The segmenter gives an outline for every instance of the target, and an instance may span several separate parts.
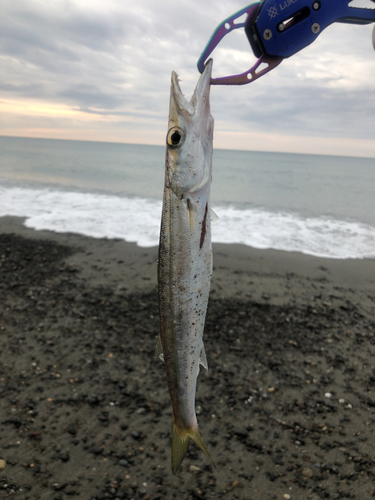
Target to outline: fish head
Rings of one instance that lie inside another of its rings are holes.
[[[177,74],[173,71],[172,75],[168,131],[167,135],[166,170],[166,186],[172,189],[176,195],[181,196],[187,193],[194,193],[205,187],[207,183],[211,182],[213,127],[213,119],[210,112],[210,85],[212,70],[212,60],[209,60],[198,82],[190,102],[185,97],[181,91]]]

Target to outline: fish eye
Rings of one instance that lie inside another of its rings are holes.
[[[185,134],[183,130],[178,127],[174,127],[169,130],[167,137],[167,143],[170,147],[174,148],[178,148],[179,147],[184,143],[185,139]]]

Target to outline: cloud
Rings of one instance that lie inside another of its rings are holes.
[[[183,90],[190,97],[199,75],[196,69],[196,62],[217,24],[244,6],[241,2],[224,0],[218,4],[215,0],[175,2],[170,0],[126,2],[119,0],[60,0],[53,2],[42,0],[4,0],[0,25],[2,36],[0,44],[1,98],[18,103],[18,108],[32,99],[37,103],[65,106],[74,112],[69,127],[68,118],[55,117],[53,129],[57,135],[60,124],[63,136],[70,129],[79,131],[79,138],[88,138],[93,129],[85,128],[83,115],[87,114],[97,137],[102,126],[104,141],[111,137],[121,140],[121,126],[125,137],[132,137],[132,131],[139,131],[134,140],[142,140],[142,127],[148,132],[143,135],[151,143],[163,141],[168,111],[170,79],[171,70],[176,70],[181,77]],[[375,53],[371,44],[371,26],[335,25],[326,28],[312,45],[285,61],[273,71],[251,84],[241,87],[214,87],[211,92],[216,131],[229,139],[239,131],[247,137],[259,133],[266,137],[294,136],[296,144],[301,137],[327,137],[365,141],[374,140],[373,120],[375,109]],[[231,74],[248,69],[255,62],[243,30],[231,34],[214,54],[214,73]],[[3,110],[0,132],[14,135],[29,128],[33,118],[26,118],[26,111],[9,121],[9,107]],[[41,111],[35,130],[49,132],[51,115],[44,121]]]

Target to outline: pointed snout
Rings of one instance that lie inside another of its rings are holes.
[[[212,75],[213,60],[209,59],[206,64],[203,72],[198,82],[196,89],[196,94],[198,98],[201,94],[207,92],[205,91],[209,91]]]

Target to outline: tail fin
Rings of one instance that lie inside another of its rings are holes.
[[[172,470],[173,474],[176,474],[186,454],[188,447],[189,438],[191,438],[205,453],[211,461],[216,469],[216,466],[200,434],[197,426],[193,428],[189,429],[179,429],[173,421],[172,432]]]

